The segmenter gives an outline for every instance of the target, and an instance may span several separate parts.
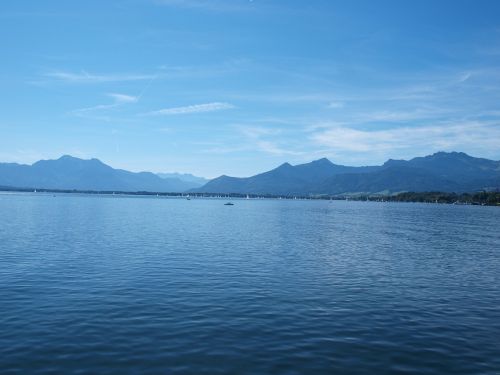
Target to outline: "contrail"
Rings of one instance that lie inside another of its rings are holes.
[[[151,86],[152,82],[158,78],[158,75],[156,75],[151,78],[143,89],[137,97],[137,102],[138,102],[150,86]]]

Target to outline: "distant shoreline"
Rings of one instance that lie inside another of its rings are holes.
[[[356,194],[326,195],[285,195],[263,194],[221,193],[191,193],[169,192],[130,191],[88,190],[64,189],[44,189],[0,187],[0,192],[48,193],[71,194],[106,195],[156,196],[184,198],[213,198],[268,199],[305,200],[340,200],[359,201],[382,202],[407,202],[441,204],[476,205],[489,206],[500,206],[500,192],[487,192],[465,193],[460,194],[443,192],[405,192],[394,194],[372,194],[360,193]]]

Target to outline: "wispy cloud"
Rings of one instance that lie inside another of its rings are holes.
[[[256,143],[257,148],[261,151],[271,154],[278,155],[278,156],[291,155],[297,156],[305,154],[304,153],[304,152],[287,149],[280,147],[276,142],[261,140]]]
[[[386,158],[401,155],[414,155],[415,151],[427,153],[432,152],[457,150],[472,151],[493,150],[500,142],[500,125],[496,122],[465,121],[467,122],[445,123],[430,126],[414,127],[402,127],[380,130],[360,130],[341,125],[337,125],[315,132],[310,136],[310,140],[315,144],[328,147],[335,153],[366,153],[371,156]]]
[[[346,105],[342,102],[338,101],[333,101],[329,103],[327,107],[330,108],[335,109],[339,109],[344,107]]]
[[[172,115],[189,114],[196,113],[211,112],[225,110],[235,108],[235,106],[229,103],[221,102],[213,102],[211,103],[199,104],[180,107],[167,108],[147,113],[146,115]]]
[[[78,115],[82,115],[89,112],[99,111],[106,110],[122,106],[126,104],[136,103],[140,98],[137,96],[133,96],[124,94],[114,93],[110,93],[106,95],[113,99],[113,103],[107,104],[102,104],[89,107],[82,108],[74,110],[71,113]]]
[[[384,110],[367,113],[363,113],[351,116],[351,121],[363,123],[372,122],[403,122],[427,119],[433,119],[441,116],[449,111],[443,109],[425,108],[418,108],[411,110]]]
[[[117,104],[128,103],[133,103],[138,101],[138,97],[124,94],[114,93],[109,93],[108,96],[112,98],[116,101]]]
[[[72,83],[100,83],[113,82],[130,81],[149,80],[154,79],[155,75],[141,74],[92,74],[85,71],[82,71],[78,73],[63,71],[52,71],[54,72],[45,73],[44,76],[61,82]]]
[[[264,136],[277,135],[282,131],[279,129],[265,127],[257,126],[250,126],[240,125],[236,127],[246,138],[253,139],[259,139]]]
[[[303,151],[290,146],[289,140],[283,139],[281,129],[258,126],[238,125],[232,125],[238,131],[239,135],[228,139],[223,143],[209,144],[213,147],[206,148],[199,151],[202,153],[217,154],[232,154],[245,152],[254,153],[264,153],[273,156],[293,156],[304,155]]]
[[[277,156],[294,155],[302,155],[304,152],[290,148],[286,148],[282,145],[283,141],[280,136],[281,132],[281,129],[255,126],[238,126],[239,129],[243,136],[247,138],[249,149],[259,151]]]

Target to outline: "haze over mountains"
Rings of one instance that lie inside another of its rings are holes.
[[[337,165],[325,158],[295,166],[285,163],[270,171],[246,178],[231,177],[223,175],[204,184],[206,180],[187,174],[154,174],[150,172],[136,173],[110,167],[97,159],[85,160],[65,155],[56,160],[42,160],[30,165],[23,165],[15,163],[0,163],[0,188],[19,188],[134,192],[139,191],[162,192],[225,193],[287,195],[325,195],[368,193],[392,193],[406,191],[420,192],[424,191],[467,192],[500,189],[500,161],[472,157],[464,153],[454,152],[439,152],[432,155],[408,160],[389,160],[381,166],[354,167]]]
[[[200,186],[200,187],[207,183],[210,180],[205,178],[192,175],[193,174],[185,173],[157,173],[158,176],[165,179],[178,179],[182,181],[190,183],[196,186]]]

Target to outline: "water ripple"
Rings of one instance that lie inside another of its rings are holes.
[[[65,195],[21,194],[0,197],[0,210],[10,215],[0,226],[0,373],[5,374],[156,374],[160,373],[219,374],[319,374],[348,373],[499,374],[500,368],[500,231],[500,212],[497,208],[414,204],[379,204],[366,202],[239,201],[228,210],[219,200],[109,197]]]

